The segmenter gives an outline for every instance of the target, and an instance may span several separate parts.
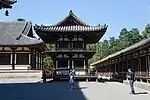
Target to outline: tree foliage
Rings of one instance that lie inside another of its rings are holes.
[[[50,68],[55,66],[53,66],[53,61],[49,55],[45,55],[43,60],[44,64],[45,69],[46,68]]]

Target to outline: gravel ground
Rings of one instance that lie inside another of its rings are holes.
[[[150,91],[148,91],[138,88],[136,88],[136,95],[129,94],[130,90],[129,86],[124,84],[113,82],[100,83],[94,82],[82,82],[76,83],[76,87],[75,90],[71,91],[69,88],[69,86],[68,82],[58,82],[44,83],[40,83],[41,79],[35,78],[31,78],[33,79],[28,78],[24,79],[19,78],[17,79],[0,79],[0,99],[3,100],[150,100]]]

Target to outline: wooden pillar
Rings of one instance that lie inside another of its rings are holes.
[[[36,59],[36,65],[35,69],[38,69],[38,52],[37,49],[35,53]]]
[[[146,55],[145,58],[145,69],[146,71],[145,70],[146,74],[144,75],[148,75],[148,55]]]
[[[148,76],[150,76],[150,58],[148,54],[147,58],[148,62],[148,67],[147,65],[148,69],[147,67],[148,71]]]
[[[72,60],[72,68],[74,68],[74,60]]]
[[[129,66],[129,60],[126,60],[126,69],[128,69],[129,67],[133,67],[131,66]]]
[[[88,71],[89,67],[88,65],[88,61],[89,60],[85,59],[85,63],[86,75],[88,75]]]
[[[43,53],[41,53],[41,66],[42,70],[44,68],[43,65],[44,67],[43,62]]]
[[[40,67],[40,53],[38,51],[38,70]]]
[[[117,71],[117,66],[115,62],[115,69],[114,73],[118,72]]]
[[[135,73],[135,66],[134,65],[133,58],[131,58],[131,65]]]
[[[58,68],[58,60],[56,58],[56,68]]]
[[[32,65],[31,58],[32,60],[32,55],[30,51],[29,56],[29,61],[28,61],[30,66],[29,67],[28,69],[31,69]]]
[[[39,66],[41,70],[41,52],[39,52]]]
[[[34,49],[30,48],[29,61],[30,69],[32,69],[33,65],[33,59],[32,58],[33,54],[33,50]]]
[[[123,61],[121,61],[121,69],[122,67],[121,72],[123,72]]]
[[[41,69],[43,69],[43,55],[41,51]]]
[[[12,68],[14,71],[15,67],[15,49],[12,49]]]
[[[84,69],[86,69],[86,61],[84,59]]]
[[[112,64],[111,64],[106,65],[108,66],[108,73],[107,71],[108,75],[111,71]]]
[[[68,70],[70,67],[70,59],[68,59]]]
[[[141,58],[138,58],[138,63],[139,61],[138,66],[139,66],[138,69],[139,75],[141,75]]]

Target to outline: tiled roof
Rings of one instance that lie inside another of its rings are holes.
[[[0,0],[1,1],[3,1],[10,4],[13,4],[17,2],[16,0]]]
[[[107,60],[112,58],[115,57],[120,56],[118,55],[123,54],[135,49],[142,47],[150,43],[150,37],[148,38],[143,40],[128,47],[120,51],[110,55],[105,58],[103,58],[103,59],[91,64],[93,66]]]
[[[56,24],[55,25],[55,26],[59,26],[63,23],[70,18],[72,18],[76,21],[82,26],[90,26],[87,24],[82,20],[75,15],[72,11],[71,9],[69,12],[69,15],[64,18]]]
[[[10,6],[18,1],[15,0],[0,0],[0,8],[12,8],[12,6]]]
[[[31,22],[20,22],[16,21],[18,22],[0,22],[0,45],[31,45],[43,43],[43,41],[36,38],[30,37],[27,35],[32,34],[33,34],[31,30],[32,26]]]
[[[100,31],[107,28],[107,25],[102,25],[104,26],[35,26],[35,29],[38,30],[44,31],[55,32],[89,32],[92,31],[90,32],[95,31]]]

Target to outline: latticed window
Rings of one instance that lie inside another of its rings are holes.
[[[58,62],[58,67],[68,67],[68,60],[63,59],[59,59]]]
[[[68,44],[69,46],[68,42],[60,42],[59,44],[59,48],[68,48],[69,47]]]
[[[18,53],[16,57],[16,64],[21,65],[25,65],[29,64],[29,54],[25,53],[20,54],[22,53]]]
[[[0,57],[0,65],[9,65],[11,61],[10,62],[11,56],[11,54],[2,54],[1,52]]]
[[[77,48],[75,49],[79,48],[83,48],[83,42],[74,42],[73,44],[73,48]]]
[[[74,60],[74,65],[75,67],[79,67],[83,68],[84,66],[84,60]]]

